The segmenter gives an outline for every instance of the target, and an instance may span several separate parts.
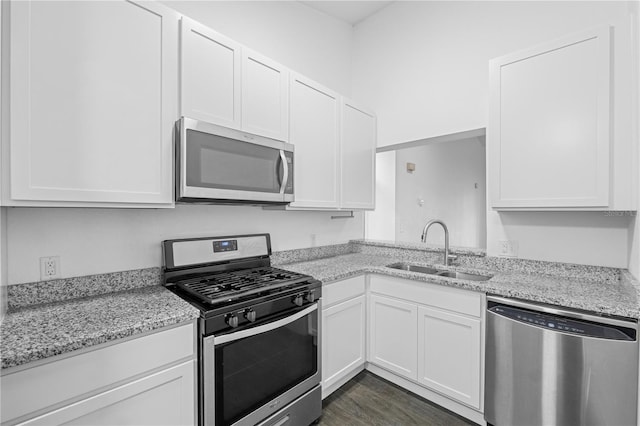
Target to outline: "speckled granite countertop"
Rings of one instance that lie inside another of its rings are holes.
[[[311,275],[325,283],[331,282],[366,273],[373,273],[439,284],[508,297],[578,309],[604,314],[639,319],[640,315],[638,292],[640,287],[628,272],[604,268],[600,271],[594,272],[592,267],[585,266],[583,271],[579,264],[561,269],[573,271],[573,277],[553,275],[529,271],[529,262],[525,262],[524,272],[519,270],[510,272],[478,266],[480,261],[471,262],[474,266],[463,265],[459,266],[445,267],[437,262],[421,262],[401,256],[395,257],[370,253],[350,253],[329,258],[279,265],[283,268]],[[440,269],[447,269],[493,276],[490,280],[482,282],[448,278],[394,269],[385,266],[398,261],[409,261],[413,263],[436,266]],[[492,265],[491,259],[487,259],[485,264]]]
[[[0,327],[1,364],[3,369],[88,347],[195,319],[199,316],[199,311],[163,287],[158,285],[143,287],[19,308],[7,314]]]
[[[628,271],[602,267],[489,257],[482,250],[453,248],[453,254],[459,255],[455,265],[447,269],[493,275],[489,281],[479,282],[448,278],[394,269],[384,266],[399,261],[436,266],[442,269],[442,248],[415,244],[359,240],[344,244],[276,252],[272,256],[272,263],[276,266],[311,275],[327,283],[366,273],[375,273],[444,285],[599,313],[640,319],[639,297],[640,285]],[[199,317],[199,311],[160,285],[160,267],[146,269],[8,286],[8,300],[9,310],[0,327],[0,354],[3,370],[38,360],[191,320]]]

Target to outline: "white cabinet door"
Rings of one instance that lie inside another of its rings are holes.
[[[377,295],[371,294],[369,302],[369,344],[368,361],[402,376],[415,380],[417,376],[417,305]]]
[[[292,207],[315,208],[337,208],[339,203],[338,182],[339,104],[338,95],[310,80],[298,75],[293,75],[291,79],[290,110],[290,143],[295,144],[294,181],[295,202],[291,204]]]
[[[50,411],[47,407],[61,407],[69,401],[83,400],[104,390],[115,388],[119,385],[163,369],[170,365],[194,359],[195,331],[193,322],[179,326],[160,330],[144,336],[104,344],[85,352],[81,351],[71,353],[67,356],[55,357],[43,364],[28,365],[23,369],[3,374],[1,379],[0,418],[1,423],[15,424],[19,419],[33,418]]]
[[[342,131],[341,144],[341,207],[346,209],[350,208],[357,209],[375,209],[375,165],[376,143],[376,119],[373,113],[349,100],[342,100],[342,114],[341,127]]]
[[[289,71],[282,65],[244,47],[242,53],[242,127],[245,131],[275,139],[285,141],[289,141]]]
[[[323,390],[329,388],[351,372],[364,365],[365,361],[365,295],[352,299],[322,310],[322,382]]]
[[[22,423],[21,425],[97,425],[191,425],[195,424],[194,381],[195,361],[189,361],[93,396]]]
[[[191,118],[205,121],[237,129],[241,129],[241,67],[242,59],[241,45],[232,40],[193,20],[183,17],[181,21],[181,56],[180,60],[181,72],[181,115]]]
[[[431,308],[420,306],[418,310],[418,382],[436,391],[476,409],[480,409],[481,364],[481,333],[480,320]]]
[[[606,208],[610,203],[610,127],[610,98],[611,78],[610,27],[604,26],[547,44],[492,60],[490,64],[491,76],[490,112],[488,132],[488,163],[491,206],[497,209],[521,208],[526,209]]]
[[[12,2],[10,9],[10,137],[8,142],[10,154],[10,184],[3,194],[6,202],[72,202],[82,205],[94,203],[126,203],[171,204],[173,200],[172,149],[173,126],[177,116],[177,66],[178,18],[174,11],[156,3],[116,1],[104,2],[22,2]]]

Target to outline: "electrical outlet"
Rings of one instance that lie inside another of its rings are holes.
[[[518,242],[510,240],[499,241],[499,255],[503,257],[518,257]]]
[[[315,247],[317,242],[317,235],[315,233],[311,233],[313,234],[310,234],[311,242],[311,247]]]
[[[59,256],[53,256],[49,257],[40,257],[40,279],[43,281],[55,279],[60,277],[60,260]]]

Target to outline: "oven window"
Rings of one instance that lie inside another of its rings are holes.
[[[318,368],[317,325],[317,311],[287,325],[265,333],[216,346],[215,351],[215,409],[216,425],[227,425],[233,423],[304,380],[316,374]]]

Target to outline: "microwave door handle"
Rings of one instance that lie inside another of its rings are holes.
[[[214,337],[214,345],[232,342],[244,338],[253,336],[274,330],[292,323],[318,309],[317,303],[314,303],[313,305],[290,316],[259,326],[224,335]]]
[[[284,171],[284,170],[281,171],[281,167],[283,169],[283,162],[282,158],[279,153],[278,159],[277,157],[276,162],[276,173],[277,183],[280,188],[282,187],[282,179]],[[278,152],[281,153],[281,151]]]
[[[283,166],[283,174],[279,193],[283,195],[285,191],[288,180],[289,174],[288,162],[287,162],[284,150],[280,150],[279,152],[280,156],[280,161]],[[280,174],[279,165],[278,167],[278,174]]]

